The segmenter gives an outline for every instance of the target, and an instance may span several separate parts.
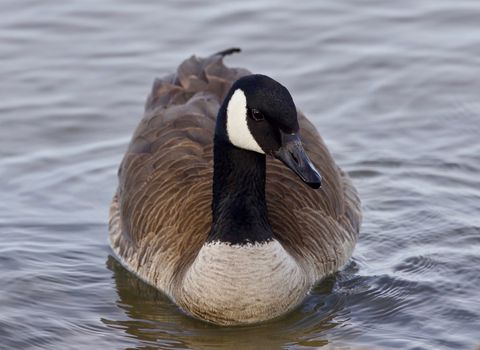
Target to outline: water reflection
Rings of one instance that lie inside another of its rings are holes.
[[[221,349],[277,349],[294,344],[313,347],[319,347],[331,343],[332,330],[348,320],[344,307],[344,299],[341,295],[334,292],[336,276],[329,278],[316,287],[300,307],[282,318],[265,323],[250,326],[234,327],[222,327],[206,323],[184,315],[169,299],[160,292],[140,280],[130,273],[110,255],[107,261],[107,266],[113,273],[118,295],[117,305],[123,309],[128,319],[116,320],[103,319],[104,324],[117,329],[121,329],[131,336],[139,340],[146,346],[173,348],[218,349],[221,345]],[[329,329],[329,335],[324,334]]]

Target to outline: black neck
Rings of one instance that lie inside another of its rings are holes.
[[[214,165],[212,210],[213,216],[213,223],[208,241],[219,241],[238,244],[269,241],[272,237],[272,231],[268,219],[267,207],[265,197],[265,186],[266,164],[265,155],[241,149],[230,144],[222,133],[216,133],[214,141]]]

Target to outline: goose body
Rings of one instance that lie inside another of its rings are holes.
[[[335,163],[314,126],[296,109],[287,90],[272,79],[240,69],[227,68],[223,63],[223,56],[236,50],[228,50],[203,59],[194,56],[181,63],[176,74],[155,81],[145,109],[145,115],[136,129],[119,169],[119,185],[111,204],[109,232],[112,249],[124,266],[143,280],[167,294],[185,312],[209,322],[226,325],[253,323],[277,317],[298,305],[317,282],[340,268],[351,256],[358,234],[361,218],[360,201],[350,179]]]

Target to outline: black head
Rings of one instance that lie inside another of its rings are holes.
[[[232,145],[243,149],[273,156],[281,160],[291,169],[306,183],[314,188],[320,187],[321,179],[320,175],[304,151],[301,141],[297,134],[299,130],[296,107],[289,92],[283,85],[264,75],[250,75],[242,78],[234,83],[224,103],[225,115],[225,121],[221,123],[221,130],[217,129],[217,133],[221,132]]]

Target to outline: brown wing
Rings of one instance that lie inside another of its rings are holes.
[[[169,295],[175,278],[191,263],[206,239],[210,229],[213,165],[213,134],[216,115],[222,100],[233,82],[249,72],[242,69],[231,69],[223,66],[222,55],[215,55],[206,59],[192,57],[181,64],[176,74],[155,82],[150,96],[147,101],[145,115],[136,130],[119,170],[119,186],[111,207],[110,235],[113,248],[127,266],[145,280],[163,288]],[[275,233],[286,248],[298,256],[311,254],[317,260],[332,256],[336,246],[346,240],[355,240],[360,220],[359,202],[354,189],[345,175],[338,169],[314,127],[300,114],[301,133],[307,151],[324,178],[323,190],[314,191],[304,185],[295,175],[276,160],[269,160],[267,171],[267,197],[269,208],[269,218]]]

